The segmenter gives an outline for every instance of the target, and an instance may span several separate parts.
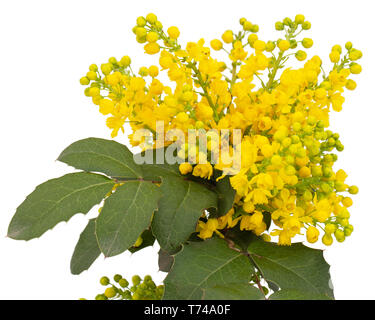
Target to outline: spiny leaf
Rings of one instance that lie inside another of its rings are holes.
[[[247,283],[231,283],[223,285],[218,285],[211,287],[205,288],[203,291],[203,295],[202,300],[264,300],[264,296],[259,289],[252,286]]]
[[[134,244],[143,231],[149,227],[154,211],[157,210],[157,203],[160,197],[160,188],[150,182],[140,181],[129,181],[118,187],[114,194],[106,200],[102,210],[96,222],[96,231],[99,247],[106,257],[118,255],[134,245]]]
[[[101,172],[111,177],[122,178],[138,178],[142,176],[141,168],[134,162],[133,155],[126,146],[112,140],[109,140],[97,138],[88,138],[73,143],[62,152],[58,158],[58,160],[76,168],[87,171]]]
[[[286,289],[288,290],[281,290],[272,294],[269,298],[269,299],[274,300],[327,300],[327,296],[325,295],[318,294],[307,292],[296,290],[290,289]]]
[[[229,248],[224,240],[216,238],[211,239],[203,242],[194,242],[184,245],[183,250],[176,255],[174,265],[165,280],[165,290],[164,299],[236,299],[240,299],[247,295],[249,299],[258,299],[262,297],[260,293],[256,294],[250,288],[249,281],[254,270],[248,258],[244,255]],[[228,285],[229,291],[224,290]],[[238,290],[233,290],[236,285]]]
[[[71,273],[77,275],[88,269],[99,256],[101,252],[98,245],[95,233],[95,225],[96,219],[90,219],[86,227],[81,234],[78,242],[75,248],[71,261],[70,267]]]
[[[152,229],[161,247],[169,252],[175,252],[189,237],[195,230],[198,219],[203,214],[204,210],[210,207],[217,207],[217,197],[216,193],[195,182],[185,180],[181,177],[175,177],[171,175],[169,176],[163,176],[161,186],[162,196],[159,203],[159,209],[152,222]]]
[[[38,186],[26,199],[18,208],[10,223],[8,230],[8,237],[19,240],[27,240],[39,237],[49,229],[53,228],[56,224],[62,221],[68,221],[74,214],[81,213],[86,213],[95,205],[101,202],[107,193],[113,188],[114,182],[106,177],[101,175],[81,172],[68,174],[56,179],[50,180]]]
[[[333,290],[330,281],[329,266],[324,259],[322,250],[312,249],[305,246],[300,243],[296,243],[289,246],[279,246],[273,243],[268,243],[258,239],[249,243],[248,251],[256,264],[260,269],[266,279],[274,283],[283,290],[293,290],[301,292],[307,296],[313,295],[316,296],[323,296],[327,299],[334,299]]]

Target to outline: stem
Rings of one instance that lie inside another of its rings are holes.
[[[194,72],[200,86],[201,86],[205,96],[208,102],[214,113],[214,118],[215,122],[218,122],[219,118],[217,113],[216,108],[213,102],[211,97],[208,92],[207,87],[198,68],[197,68],[195,63],[189,63],[188,65]]]
[[[275,77],[278,69],[283,58],[283,51],[280,51],[277,59],[274,66],[270,77],[268,82],[267,83],[266,88],[270,93],[270,89],[273,84],[274,80]]]

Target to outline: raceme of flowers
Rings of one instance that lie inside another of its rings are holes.
[[[230,183],[236,192],[234,207],[221,218],[210,218],[208,213],[198,222],[197,229],[201,238],[209,238],[239,224],[241,230],[250,230],[268,240],[277,235],[279,245],[290,245],[294,236],[304,233],[311,244],[320,238],[325,245],[331,245],[334,236],[339,243],[352,233],[354,227],[349,223],[351,200],[348,194],[357,194],[358,187],[346,184],[347,175],[344,170],[333,171],[333,166],[338,157],[335,151],[341,152],[344,148],[338,134],[328,130],[330,110],[340,112],[345,100],[343,92],[356,89],[356,83],[351,77],[361,72],[361,66],[357,62],[363,54],[348,41],[343,48],[335,44],[328,56],[331,62],[329,69],[323,69],[322,60],[319,56],[309,57],[305,50],[313,45],[313,39],[299,37],[300,33],[310,29],[311,25],[303,15],[297,15],[294,20],[287,18],[275,24],[276,30],[280,31],[280,39],[265,41],[258,37],[259,27],[244,18],[240,19],[241,31],[226,30],[219,39],[214,39],[208,45],[203,39],[183,45],[178,42],[180,31],[176,26],[169,27],[166,32],[155,14],[150,13],[145,17],[139,17],[133,30],[138,42],[144,45],[145,52],[156,57],[158,64],[141,67],[136,75],[132,68],[130,57],[124,56],[119,60],[113,57],[99,67],[92,63],[86,75],[80,79],[81,84],[87,86],[85,93],[107,118],[106,123],[115,138],[127,122],[133,131],[127,135],[132,146],[145,145],[134,137],[134,132],[141,129],[149,130],[154,148],[157,121],[162,122],[166,131],[174,129],[180,129],[187,135],[189,129],[224,130],[242,129],[241,144],[230,143],[230,155],[237,149],[241,150],[241,169],[230,177]],[[182,175],[190,174],[213,181],[213,172],[217,170],[223,172],[230,166],[219,150],[220,138],[208,136],[207,148],[211,153],[203,154],[198,147],[191,148],[187,143],[180,145],[179,157],[187,160],[179,166]],[[197,164],[189,162],[190,156],[206,157],[207,162]],[[215,51],[224,51],[227,56],[226,61],[217,60],[214,55]],[[267,232],[267,215],[272,221],[271,232]],[[170,81],[166,84],[159,79],[165,73]],[[216,154],[219,160],[213,163],[210,154]],[[294,58],[295,66],[286,66]],[[172,143],[166,140],[165,145]]]

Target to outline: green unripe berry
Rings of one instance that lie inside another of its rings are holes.
[[[151,275],[147,275],[144,277],[144,281],[146,282],[151,280],[152,282],[152,278]]]
[[[108,298],[103,294],[98,294],[95,298],[95,300],[108,300]]]
[[[112,298],[116,296],[117,292],[116,288],[112,287],[110,287],[106,289],[104,293],[104,295],[108,298]]]
[[[119,285],[123,288],[124,288],[128,287],[129,283],[126,279],[123,278],[119,280]]]
[[[107,286],[109,283],[109,278],[105,276],[100,279],[100,284],[104,286]]]
[[[122,275],[118,274],[114,275],[114,280],[115,282],[119,282],[122,278]]]
[[[140,284],[141,280],[140,276],[138,275],[134,275],[132,278],[132,282],[134,286],[136,286]]]

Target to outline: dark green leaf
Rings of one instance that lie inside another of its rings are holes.
[[[162,164],[164,165],[142,165],[145,179],[154,179],[161,180],[161,188],[162,196],[159,202],[159,208],[153,219],[152,228],[154,234],[162,248],[170,253],[175,253],[195,230],[197,222],[204,210],[212,207],[217,208],[217,194],[200,183],[188,180],[187,177],[183,176],[179,173],[178,166],[174,165]]]
[[[232,187],[228,176],[227,176],[217,181],[216,185],[216,189],[215,189],[218,194],[218,210],[217,214],[218,216],[222,216],[224,215],[233,207],[234,199],[236,193],[234,189]]]
[[[296,243],[291,246],[279,246],[273,243],[268,243],[259,239],[249,244],[248,251],[252,258],[263,274],[266,280],[271,281],[283,290],[292,290],[302,292],[307,296],[323,296],[327,299],[333,299],[333,291],[330,281],[329,266],[324,259],[322,250],[312,249],[305,246],[300,243]]]
[[[218,285],[211,287],[205,288],[203,291],[203,295],[202,300],[264,300],[264,296],[259,289],[252,286],[247,283],[231,283],[233,284]]]
[[[160,200],[158,212],[156,213],[152,223],[152,230],[162,248],[169,252],[173,252],[179,248],[182,243],[184,243],[195,230],[198,219],[207,208],[212,207],[217,207],[217,197],[216,193],[195,182],[185,180],[180,176],[168,175],[170,176],[163,176],[161,185],[162,197]]]
[[[71,259],[70,269],[72,274],[79,274],[88,269],[99,256],[101,253],[100,249],[99,249],[95,233],[95,219],[91,219],[84,230],[81,234],[78,242],[75,248],[73,255]]]
[[[252,241],[256,241],[257,239],[256,235],[252,232],[250,231],[240,230],[240,227],[238,223],[234,228],[229,228],[225,235],[226,238],[231,240],[232,241],[237,245],[238,245],[241,250],[246,251],[249,245]]]
[[[109,176],[119,178],[138,178],[142,176],[142,172],[140,166],[136,165],[133,159],[133,155],[126,146],[112,140],[109,140],[97,138],[88,138],[76,142],[72,144],[63,151],[58,158],[58,160],[76,168],[88,171],[101,172],[106,174]]]
[[[97,219],[96,228],[96,233],[100,249],[106,257],[117,255],[125,251],[133,245],[144,230],[149,227],[154,211],[157,210],[157,203],[160,197],[160,188],[150,182],[140,181],[129,181],[118,187],[115,193],[105,201],[102,211]]]
[[[38,237],[61,221],[68,221],[74,214],[81,213],[86,213],[95,205],[101,202],[107,193],[112,189],[114,182],[104,176],[85,172],[68,174],[59,178],[50,180],[38,186],[17,209],[16,213],[12,219],[8,229],[8,237],[19,240],[27,240]]]
[[[283,290],[273,293],[269,298],[269,299],[274,300],[327,300],[327,296],[325,295],[316,294],[308,292],[298,291],[299,290],[286,289],[288,290]]]
[[[173,299],[240,299],[247,295],[249,299],[258,299],[262,296],[253,293],[253,291],[248,284],[254,270],[248,258],[244,255],[229,248],[227,244],[223,239],[213,238],[203,242],[194,242],[184,245],[183,250],[175,256],[175,261],[171,270],[165,280],[165,290],[164,299],[168,300]],[[233,288],[237,286],[237,291]],[[225,289],[228,285],[228,290]]]

